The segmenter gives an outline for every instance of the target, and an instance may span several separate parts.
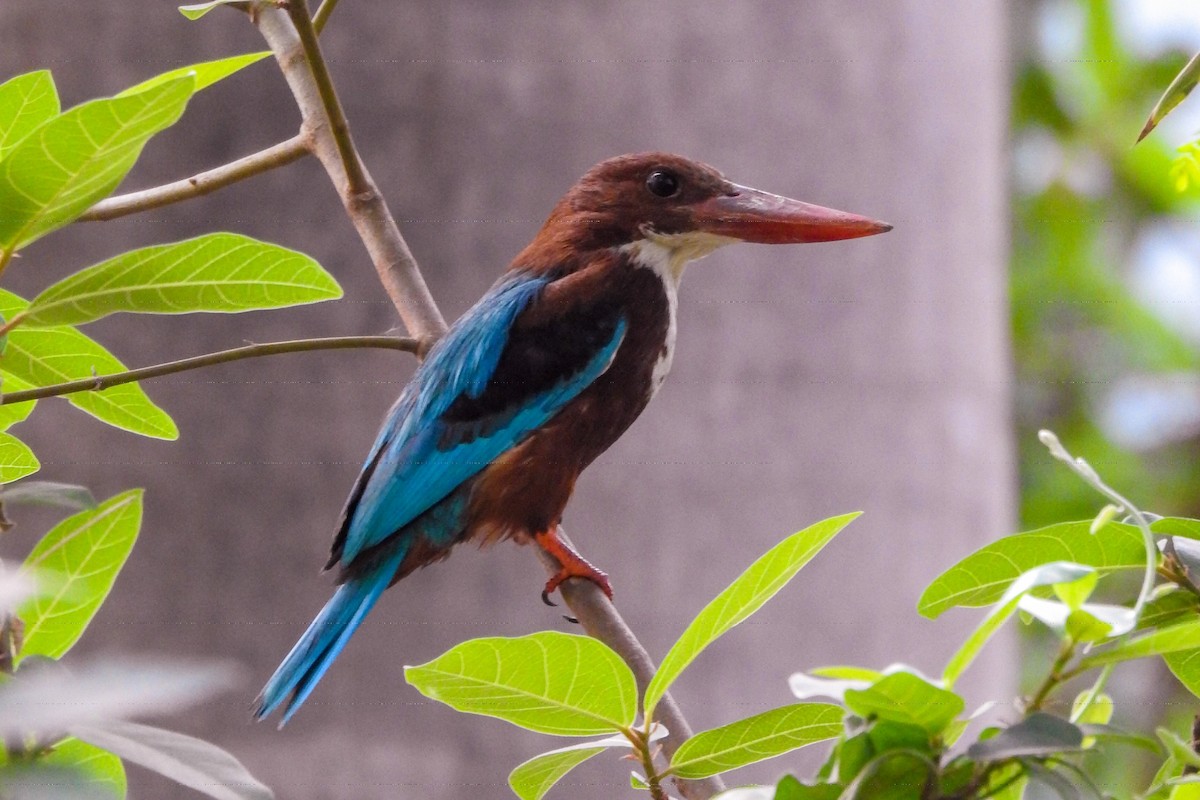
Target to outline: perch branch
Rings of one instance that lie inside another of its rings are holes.
[[[410,334],[422,338],[435,338],[446,331],[446,324],[427,287],[414,258],[402,236],[382,196],[356,152],[351,154],[358,165],[366,188],[359,193],[352,193],[318,85],[309,67],[304,48],[288,14],[268,3],[262,3],[252,17],[274,54],[299,108],[303,121],[302,130],[309,139],[313,153],[323,165],[337,189],[348,214],[367,250],[384,286]]]
[[[421,343],[416,339],[385,336],[349,336],[295,340],[250,345],[113,374],[91,377],[45,387],[0,394],[0,406],[85,391],[96,391],[131,382],[246,359],[278,354],[334,349],[368,348],[389,349],[416,353]]]
[[[104,221],[202,196],[239,181],[296,161],[309,152],[307,140],[303,135],[299,135],[258,152],[188,178],[148,189],[111,197],[97,203],[79,217],[79,221]]]
[[[323,96],[309,58],[320,59],[319,49],[305,48],[289,15],[268,3],[261,3],[252,17],[276,58],[299,107],[314,152],[338,190],[350,218],[370,254],[382,282],[410,333],[427,341],[445,332],[447,326],[386,204],[347,135],[350,159],[361,171],[365,189],[353,193],[331,120],[330,107],[340,108],[330,82],[330,96]],[[656,669],[647,652],[601,590],[589,581],[569,580],[561,588],[564,601],[588,633],[616,651],[633,671],[643,691]],[[669,694],[659,702],[659,719],[671,732],[663,741],[664,752],[673,753],[690,734],[690,728]],[[698,781],[675,781],[680,791],[687,800],[705,800],[724,788],[718,777]],[[549,555],[535,547],[551,575],[558,572],[560,565]]]

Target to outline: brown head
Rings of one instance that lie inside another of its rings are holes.
[[[514,266],[550,268],[563,265],[574,254],[600,248],[635,246],[644,241],[667,248],[681,264],[707,254],[721,245],[739,241],[774,244],[821,242],[867,236],[891,230],[888,224],[734,184],[711,166],[669,153],[653,152],[615,157],[595,165],[561,198],[537,237],[515,261]]]

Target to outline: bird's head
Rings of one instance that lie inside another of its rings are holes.
[[[817,206],[733,183],[712,167],[677,155],[653,152],[615,157],[593,167],[561,199],[533,243],[517,258],[515,265],[530,266],[561,264],[574,252],[613,247],[650,248],[667,257],[676,273],[689,261],[703,257],[722,245],[738,242],[781,244],[834,241],[872,235],[890,230],[892,226],[865,217]]]

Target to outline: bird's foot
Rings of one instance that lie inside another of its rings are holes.
[[[560,565],[560,570],[548,580],[541,595],[543,602],[550,606],[557,605],[548,597],[566,580],[576,577],[587,579],[600,588],[611,601],[613,597],[613,591],[607,575],[587,561],[557,536],[557,527],[546,532],[534,536],[536,543],[557,559]]]

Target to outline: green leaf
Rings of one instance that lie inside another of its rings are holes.
[[[25,624],[24,643],[20,657],[39,655],[57,659],[67,652],[81,636],[109,592],[137,537],[142,515],[142,490],[134,489],[115,496],[92,510],[77,513],[57,525],[41,539],[25,561],[25,567],[35,571],[48,571],[56,574],[62,580],[52,595],[31,598],[17,612]]]
[[[208,2],[179,6],[178,9],[184,16],[190,20],[197,20],[212,10],[222,5],[243,2],[245,0],[211,0]]]
[[[997,761],[1020,757],[1049,757],[1063,752],[1079,750],[1082,746],[1083,734],[1079,728],[1067,721],[1044,712],[1035,712],[1025,719],[1001,731],[995,737],[974,743],[968,750],[968,757],[980,761]]]
[[[27,401],[19,403],[0,405],[0,430],[4,430],[28,418],[35,407],[37,401]],[[0,377],[0,392],[9,393],[32,388],[29,384],[13,376],[7,374]],[[3,365],[3,355],[0,355],[0,365]]]
[[[5,432],[0,432],[0,484],[6,484],[27,476],[37,471],[40,467],[38,460],[31,449],[17,438]]]
[[[6,382],[11,377],[33,386],[46,386],[96,375],[124,372],[127,368],[98,343],[73,328],[61,327],[39,329],[18,327],[8,334],[8,348],[0,359],[0,369]],[[70,404],[108,424],[149,437],[172,440],[178,437],[178,430],[169,416],[151,401],[137,384],[129,383],[98,391],[77,392],[65,396]],[[8,318],[26,308],[26,301],[0,288],[0,313]]]
[[[845,693],[845,703],[848,708],[861,716],[909,724],[918,726],[935,735],[944,730],[965,708],[964,700],[954,692],[937,687],[911,672],[895,672],[884,677],[868,688],[860,690],[848,689]]]
[[[128,252],[76,273],[49,287],[32,300],[22,319],[26,326],[78,325],[118,312],[173,314],[197,312],[236,312],[289,306],[335,299],[343,294],[336,281],[315,260],[295,251],[231,233],[216,233],[173,244],[155,246]]]
[[[16,249],[75,219],[95,202],[112,192],[132,167],[148,138],[177,121],[193,92],[194,80],[189,76],[128,97],[95,100],[76,107],[44,123],[15,146],[0,165],[0,249]]]
[[[820,667],[808,670],[808,674],[819,677],[840,680],[847,680],[864,681],[870,683],[879,679],[883,675],[879,671],[855,666],[830,666],[828,667]]]
[[[1036,567],[1024,573],[1012,582],[995,607],[964,642],[948,662],[943,674],[943,683],[950,689],[967,667],[971,664],[994,634],[1015,612],[1023,596],[1033,588],[1078,580],[1087,575],[1096,575],[1092,569],[1068,562],[1056,562]]]
[[[835,705],[816,703],[801,703],[775,709],[695,735],[681,745],[671,760],[671,770],[684,779],[697,779],[707,777],[781,755],[814,743],[835,738],[841,734],[843,710]]]
[[[1166,517],[1154,521],[1150,527],[1155,534],[1162,535],[1178,536],[1184,538],[1200,540],[1200,520],[1175,517]]]
[[[496,717],[528,729],[553,735],[576,736],[620,731],[633,723],[637,710],[637,692],[633,674],[617,654],[596,639],[547,631],[516,638],[488,638],[466,641],[424,665],[405,668],[406,680],[423,694],[465,712]]]
[[[59,100],[50,70],[40,70],[15,77],[0,85],[0,161],[4,158],[22,139],[38,127],[60,113]]]
[[[1164,654],[1164,660],[1169,669],[1175,676],[1193,695],[1200,697],[1200,649],[1189,649]]]
[[[1103,651],[1094,651],[1080,661],[1079,668],[1088,669],[1096,666],[1139,658],[1200,648],[1200,620],[1192,620],[1183,623],[1160,629],[1138,637],[1124,640]]]
[[[852,513],[819,522],[783,540],[758,559],[699,613],[665,657],[647,688],[644,703],[646,716],[652,719],[654,709],[671,684],[694,659],[711,643],[755,612],[773,596],[839,532],[860,514]]]
[[[57,743],[49,753],[38,758],[38,763],[44,766],[57,767],[76,771],[86,779],[84,786],[92,789],[103,796],[123,800],[127,793],[127,781],[124,766],[120,758],[113,754],[75,738],[68,738]]]
[[[195,82],[194,91],[198,92],[254,63],[271,55],[271,51],[260,51],[253,53],[235,56],[184,66],[158,75],[120,92],[116,97],[124,97],[139,93],[191,75]]]
[[[274,796],[270,789],[261,783],[231,754],[211,743],[179,733],[128,721],[112,720],[75,726],[71,731],[76,737],[117,754],[122,758],[158,773],[174,781],[218,800],[271,800]]]
[[[536,756],[517,766],[509,775],[509,784],[515,794],[522,800],[539,800],[560,780],[575,767],[604,751],[604,746],[592,748],[565,748]]]
[[[1060,561],[1071,562],[1094,568],[1100,576],[1122,569],[1144,569],[1146,564],[1145,548],[1141,533],[1135,526],[1110,522],[1094,534],[1090,533],[1091,520],[1052,525],[1035,531],[1010,536],[989,544],[960,561],[933,581],[919,599],[918,609],[922,615],[932,618],[955,606],[979,607],[996,602],[1010,583],[1026,571],[1047,563]]]
[[[1096,695],[1094,699],[1090,700],[1093,694],[1093,689],[1088,689],[1078,694],[1072,705],[1072,717],[1079,713],[1086,703],[1086,708],[1075,721],[1079,725],[1107,725],[1111,719],[1114,707],[1113,700],[1109,695],[1103,694]]]
[[[1137,140],[1139,143],[1148,136],[1165,116],[1182,102],[1200,81],[1200,52],[1194,56],[1176,76],[1153,108]]]
[[[49,481],[23,481],[17,485],[0,487],[0,502],[12,505],[26,505],[67,508],[73,511],[79,511],[96,508],[97,503],[90,490],[83,486]]]

